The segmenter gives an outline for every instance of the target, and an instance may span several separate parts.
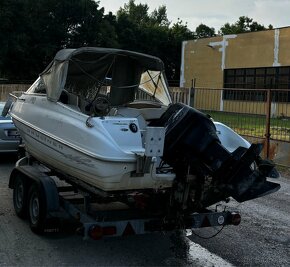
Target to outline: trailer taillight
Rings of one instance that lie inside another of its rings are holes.
[[[93,225],[95,226],[91,226],[88,233],[89,233],[89,235],[92,239],[97,240],[101,239],[103,235],[103,231],[102,227],[101,227],[97,225]]]
[[[241,221],[241,217],[240,214],[236,213],[232,213],[231,216],[232,216],[231,219],[231,223],[234,225],[239,225]]]
[[[114,226],[110,226],[102,227],[98,225],[93,225],[95,226],[91,226],[89,230],[89,235],[92,239],[97,240],[101,239],[104,236],[109,236],[116,235],[117,231],[116,227]]]
[[[106,236],[116,235],[117,231],[117,230],[115,226],[110,226],[106,227],[103,227],[103,235]]]

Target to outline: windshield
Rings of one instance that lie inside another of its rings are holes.
[[[171,99],[167,89],[167,85],[162,72],[158,71],[146,71],[141,74],[140,80],[137,84],[133,84],[126,87],[128,91],[133,87],[136,87],[134,95],[132,99],[127,102],[143,101],[147,101],[156,102],[163,105],[168,105],[171,103]],[[105,81],[107,85],[100,87],[99,94],[110,96],[112,84],[112,78],[106,77]],[[86,92],[86,98],[89,99],[93,97],[96,93],[96,88],[95,90]],[[121,90],[125,87],[119,87],[119,90]]]
[[[168,91],[166,82],[162,73],[163,72],[157,71],[147,71],[143,73],[142,73],[140,82],[139,89],[140,90],[146,93],[154,99],[152,100],[156,100],[160,102],[165,105],[169,105],[171,102],[170,96]]]
[[[65,88],[67,91],[83,97],[90,102],[99,95],[103,95],[107,96],[112,106],[118,106],[138,101],[149,101],[158,103],[166,106],[170,104],[171,100],[167,85],[167,83],[162,71],[144,70],[130,65],[125,68],[120,68],[114,71],[108,70],[105,77],[101,77],[89,75],[83,75],[81,80],[76,80],[75,76],[68,74],[67,81]]]

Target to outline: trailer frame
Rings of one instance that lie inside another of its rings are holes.
[[[237,225],[241,222],[241,217],[238,212],[234,212],[223,210],[204,210],[203,212],[190,214],[181,219],[167,217],[159,214],[150,213],[140,210],[133,209],[122,203],[117,202],[107,203],[99,203],[95,194],[86,190],[82,185],[78,185],[74,180],[70,183],[70,177],[59,177],[56,172],[28,155],[17,161],[11,173],[9,181],[9,188],[13,189],[13,203],[16,214],[21,218],[28,218],[30,222],[30,227],[33,232],[40,234],[47,232],[54,232],[55,228],[50,228],[50,222],[56,219],[69,218],[76,220],[79,224],[78,231],[83,233],[83,239],[99,239],[111,236],[120,236],[186,229],[232,225]]]

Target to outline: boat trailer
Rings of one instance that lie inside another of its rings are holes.
[[[145,211],[141,209],[136,209],[117,201],[115,202],[103,203],[99,201],[98,195],[88,191],[83,185],[78,185],[74,182],[68,183],[69,179],[64,179],[64,177],[58,177],[56,173],[33,158],[26,156],[18,161],[10,176],[9,184],[9,188],[13,189],[13,202],[15,211],[18,217],[29,220],[31,230],[37,234],[42,234],[46,232],[57,232],[58,229],[54,222],[63,219],[71,219],[75,221],[77,226],[75,230],[82,234],[84,239],[92,238],[96,240],[107,237],[143,234],[162,231],[163,232],[185,229],[194,229],[198,228],[231,225],[238,225],[242,219],[239,213],[229,211],[205,210],[201,212],[190,214],[184,217],[182,221],[175,218],[170,218],[157,213]]]

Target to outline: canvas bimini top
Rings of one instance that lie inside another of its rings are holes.
[[[48,66],[40,75],[40,77],[46,89],[48,99],[52,101],[58,101],[63,89],[82,95],[86,97],[93,92],[98,93],[101,87],[108,85],[110,86],[110,100],[111,104],[116,106],[135,101],[137,92],[141,90],[147,94],[153,99],[164,105],[169,105],[171,101],[166,78],[164,74],[164,65],[160,58],[140,53],[124,50],[108,48],[85,47],[76,49],[64,49],[59,51],[53,60]]]

